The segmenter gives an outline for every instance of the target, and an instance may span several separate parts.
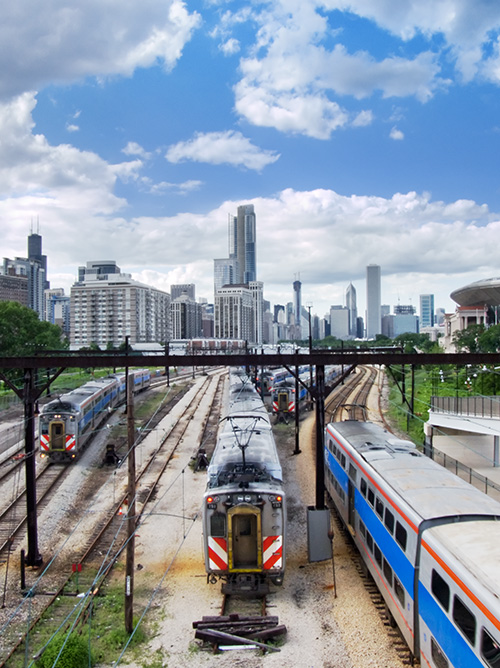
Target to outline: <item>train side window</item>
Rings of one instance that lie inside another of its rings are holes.
[[[377,513],[380,517],[382,520],[384,513],[384,507],[382,502],[377,496],[376,501],[376,511]]]
[[[481,633],[481,653],[482,657],[491,668],[499,668],[500,664],[500,643],[495,640],[486,629],[482,628]]]
[[[405,606],[405,594],[404,589],[401,583],[398,578],[394,575],[394,589],[396,596],[400,603],[403,609]]]
[[[374,543],[374,556],[377,563],[381,568],[382,565],[382,554],[380,549],[376,543]]]
[[[455,595],[453,603],[453,619],[466,638],[474,646],[475,642],[476,624],[476,619],[472,612],[465,605],[458,596]]]
[[[367,493],[367,485],[366,480],[362,478],[361,481],[360,486],[361,492],[364,497],[366,497]]]
[[[344,454],[342,452],[341,454],[341,464],[344,469],[345,469],[346,465],[346,458]]]
[[[371,552],[373,552],[373,540],[371,535],[369,531],[367,531],[366,534],[366,542],[368,547]]]
[[[390,586],[392,587],[393,581],[393,572],[391,567],[384,557],[383,562],[383,570],[385,578]]]
[[[386,508],[385,511],[385,518],[384,523],[388,531],[392,534],[394,529],[394,516],[390,510]]]
[[[369,488],[368,489],[368,500],[371,506],[373,507],[374,505],[375,496],[373,490]]]
[[[210,532],[211,536],[216,537],[226,537],[226,516],[222,513],[215,512],[210,519]]]
[[[405,528],[398,522],[396,522],[396,527],[395,536],[396,540],[403,550],[406,550],[407,540],[407,532]]]
[[[449,668],[449,663],[444,653],[432,636],[431,639],[431,655],[436,668]]]
[[[433,569],[431,577],[431,590],[434,595],[439,602],[445,610],[445,611],[449,611],[450,595],[450,588],[446,582],[438,572]]]
[[[349,476],[354,483],[356,483],[356,474],[357,472],[355,467],[350,463],[349,466]]]
[[[359,530],[361,534],[365,539],[366,537],[366,529],[365,525],[361,519],[359,519],[358,522]]]

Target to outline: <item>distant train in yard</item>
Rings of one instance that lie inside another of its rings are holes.
[[[399,439],[374,423],[350,420],[327,425],[325,432],[325,463],[326,487],[343,521],[351,534],[365,564],[383,596],[387,610],[400,629],[413,655],[426,667],[449,668],[500,667],[500,504],[419,452],[413,443]]]
[[[271,390],[272,400],[272,410],[274,415],[283,414],[295,414],[296,406],[309,398],[309,394],[306,388],[311,382],[311,374],[313,387],[315,387],[315,371],[313,366],[312,373],[309,369],[309,366],[299,368],[299,377],[302,383],[299,383],[298,394],[297,398],[295,388],[295,378],[287,372],[287,375],[282,378],[278,378]],[[325,368],[325,386],[329,386],[340,373],[340,367],[337,365],[327,365]]]
[[[111,410],[124,402],[126,398],[126,373],[114,374],[87,382],[82,386],[51,401],[42,408],[39,418],[40,457],[49,457],[52,462],[67,462],[77,458],[96,429],[106,418]],[[133,392],[137,393],[149,387],[151,380],[151,373],[147,368],[129,372],[129,382],[133,384]]]
[[[282,584],[285,571],[286,543],[286,509],[281,467],[268,413],[249,376],[241,370],[231,370],[226,414],[221,421],[216,446],[208,468],[208,480],[203,502],[202,520],[206,571],[208,580],[212,582],[222,578],[224,594],[247,589],[256,594],[265,592],[271,582],[278,585]]]

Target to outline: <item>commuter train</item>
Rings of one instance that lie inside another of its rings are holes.
[[[266,593],[270,581],[277,585],[282,584],[285,570],[286,544],[286,511],[282,472],[268,412],[249,377],[242,370],[230,370],[227,410],[220,424],[216,446],[207,470],[208,480],[203,502],[202,518],[207,581],[214,583],[220,578],[223,582],[223,593],[247,591],[258,594]]]
[[[299,406],[303,401],[309,399],[309,393],[306,388],[311,383],[311,373],[308,366],[299,368],[299,377],[302,383],[299,383],[298,398],[296,397],[295,386],[295,378],[290,374],[283,380],[276,383],[272,390],[272,410],[274,415],[285,414],[294,414],[298,400]],[[329,386],[339,374],[341,368],[337,365],[327,365],[325,368],[325,386]],[[313,388],[316,381],[314,366],[313,366],[312,375]]]
[[[126,373],[118,373],[90,381],[78,388],[51,401],[42,408],[39,418],[40,457],[49,457],[52,462],[67,462],[77,458],[96,429],[116,406],[124,402],[126,397]],[[133,392],[136,393],[150,386],[151,374],[147,368],[129,372],[129,382],[133,383]]]
[[[500,504],[417,451],[413,443],[398,439],[378,425],[351,420],[326,426],[325,453],[326,486],[343,521],[348,528],[368,570],[379,588],[390,616],[398,625],[411,651],[423,666],[435,668],[473,668],[477,666],[495,668],[500,667]]]

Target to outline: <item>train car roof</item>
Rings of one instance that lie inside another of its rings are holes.
[[[500,596],[500,570],[497,566],[500,562],[500,522],[470,521],[466,523],[452,523],[438,526],[431,528],[423,534],[423,541],[428,544],[434,549],[439,549],[436,545],[442,545],[467,571],[472,573],[485,589],[492,593],[496,600],[495,606],[498,606],[498,600]]]
[[[412,509],[421,519],[430,519],[438,517],[452,517],[458,515],[476,515],[480,514],[500,516],[500,503],[488,496],[418,451],[412,442],[400,439],[378,425],[367,422],[360,422],[352,420],[327,425],[348,440],[357,452]]]

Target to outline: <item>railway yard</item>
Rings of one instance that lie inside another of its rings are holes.
[[[363,580],[354,549],[332,514],[334,561],[308,563],[306,510],[315,500],[314,414],[303,411],[300,430],[300,454],[294,455],[294,424],[277,424],[274,431],[284,475],[288,517],[288,547],[284,586],[274,586],[263,601],[229,600],[221,594],[220,582],[208,585],[204,565],[200,509],[206,485],[206,472],[194,466],[201,446],[209,454],[214,445],[223,395],[225,373],[220,370],[175,381],[176,390],[160,385],[147,392],[163,394],[162,409],[141,427],[143,437],[135,448],[137,488],[134,570],[134,617],[146,634],[141,644],[116,653],[112,662],[97,662],[98,666],[125,665],[137,668],[212,666],[327,668],[397,668],[409,664],[409,653],[396,630],[385,620],[383,606],[372,585]],[[40,568],[26,570],[24,594],[20,584],[20,549],[26,548],[23,527],[16,534],[13,527],[21,522],[18,509],[2,519],[0,537],[0,582],[4,583],[0,613],[0,666],[30,666],[42,648],[35,626],[25,635],[40,614],[54,600],[59,605],[50,611],[51,624],[57,627],[56,615],[70,628],[77,610],[83,635],[91,622],[93,605],[104,596],[109,582],[125,584],[123,544],[127,535],[127,466],[102,464],[110,428],[105,424],[78,460],[68,465],[52,464],[47,471],[64,471],[40,501],[38,516],[39,549],[44,561]],[[212,643],[196,638],[193,626],[205,617],[217,618],[224,614],[257,615],[264,613],[285,630],[267,652],[246,646],[215,652]],[[326,419],[352,417],[380,422],[381,374],[361,367],[330,397]],[[1,478],[0,514],[6,511],[24,484],[22,468]],[[118,410],[108,424],[126,421],[122,411]],[[40,476],[44,466],[38,460],[37,467]]]

